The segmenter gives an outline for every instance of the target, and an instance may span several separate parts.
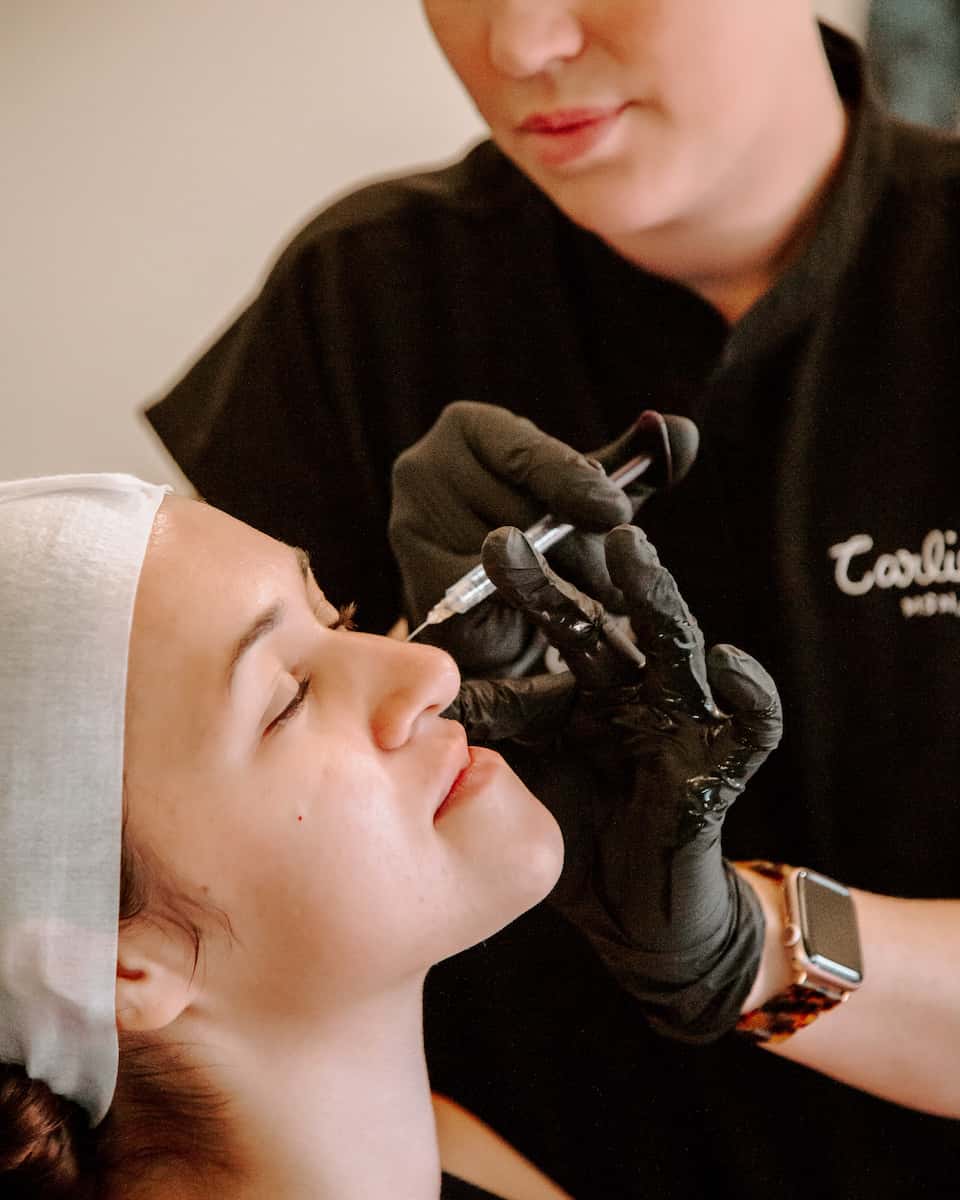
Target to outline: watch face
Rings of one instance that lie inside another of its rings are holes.
[[[848,890],[834,881],[804,870],[798,875],[797,886],[804,950],[813,964],[854,985],[862,981],[863,969],[856,917],[852,899]]]

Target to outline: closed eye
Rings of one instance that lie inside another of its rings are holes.
[[[289,703],[282,711],[264,730],[264,736],[268,736],[289,721],[301,708],[309,693],[313,676],[307,675],[300,682],[296,693]]]
[[[264,731],[265,737],[284,725],[300,710],[309,694],[313,676],[307,675],[300,681],[296,693],[289,703],[267,727]],[[333,630],[349,631],[355,628],[353,619],[356,611],[356,604],[352,602],[339,606],[337,619],[326,628]],[[315,614],[320,618],[320,612]]]

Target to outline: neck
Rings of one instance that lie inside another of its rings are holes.
[[[646,270],[684,284],[714,306],[732,326],[774,285],[803,249],[817,221],[826,194],[842,158],[847,132],[847,115],[818,39],[813,55],[808,58],[801,79],[784,85],[780,107],[698,210],[656,227],[607,240],[614,250]]]
[[[230,1137],[237,1148],[238,1170],[229,1183],[229,1195],[244,1200],[381,1200],[386,1195],[402,1200],[435,1200],[439,1193],[440,1171],[434,1119],[423,1048],[422,1021],[422,978],[387,994],[351,1003],[348,1010],[330,1014],[307,1029],[300,1027],[261,1028],[256,1037],[218,1033],[215,1049],[208,1054],[208,1074],[215,1089],[226,1098]],[[187,1166],[154,1181],[136,1194],[136,1200],[188,1200],[209,1194],[207,1181],[200,1188]]]

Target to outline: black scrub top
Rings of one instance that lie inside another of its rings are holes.
[[[493,1194],[461,1179],[444,1173],[442,1177],[440,1200],[499,1200]]]

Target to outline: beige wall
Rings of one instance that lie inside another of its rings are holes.
[[[862,40],[866,27],[870,0],[820,0],[816,5],[817,11],[832,23],[856,36]]]
[[[4,172],[0,256],[0,476],[67,470],[123,469],[170,481],[176,473],[135,414],[145,399],[163,389],[255,285],[277,249],[314,208],[356,179],[453,154],[481,129],[430,40],[414,0],[2,0],[0,22],[0,161]]]
[[[178,475],[137,415],[145,399],[162,391],[252,289],[291,230],[331,194],[366,176],[452,155],[481,129],[431,42],[414,0],[2,0],[0,20],[0,160],[3,169],[0,241],[0,476],[78,470],[129,470],[164,482]],[[849,20],[860,1],[824,5]]]

